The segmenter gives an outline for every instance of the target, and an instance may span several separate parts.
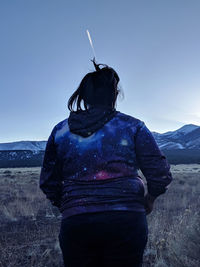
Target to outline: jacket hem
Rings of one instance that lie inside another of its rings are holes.
[[[68,208],[62,211],[62,219],[65,219],[72,216],[80,214],[88,213],[92,213],[108,211],[128,211],[145,212],[145,209],[143,205],[136,205],[136,203],[134,203],[134,206],[129,204],[124,205],[114,204],[106,204],[97,206],[97,205],[78,206],[74,207]]]

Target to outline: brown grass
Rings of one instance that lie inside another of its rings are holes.
[[[32,267],[63,267],[62,256],[58,240],[58,236],[61,219],[60,213],[57,208],[52,206],[38,187],[38,183],[40,168],[35,167],[33,168],[12,168],[0,169],[0,223],[1,227],[0,244],[0,267],[11,267],[15,266]],[[167,193],[159,197],[155,202],[154,211],[148,217],[149,237],[146,249],[144,255],[144,267],[150,266],[161,267],[169,266],[176,267],[195,267],[200,266],[200,228],[199,224],[200,214],[198,211],[200,201],[199,197],[200,187],[200,165],[196,164],[186,165],[170,165],[174,179]]]

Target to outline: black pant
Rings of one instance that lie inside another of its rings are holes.
[[[104,266],[111,267],[113,266],[118,267],[137,267],[142,266],[143,253],[148,239],[148,227],[145,213],[141,212],[119,211],[104,211],[106,212],[87,213],[75,215],[62,220],[60,229],[59,238],[60,246],[62,251],[65,267],[100,267]]]

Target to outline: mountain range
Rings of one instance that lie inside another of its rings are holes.
[[[187,124],[177,130],[173,131],[170,131],[162,134],[154,132],[152,132],[153,135],[160,149],[170,150],[177,149],[200,149],[200,126],[199,126],[192,124]]]
[[[199,126],[192,124],[188,124],[174,131],[169,131],[165,133],[161,133],[153,132],[152,133],[160,149],[168,150],[179,149],[200,149],[200,126]],[[27,150],[32,151],[36,153],[40,151],[44,151],[46,146],[46,141],[16,141],[18,142],[0,143],[0,151],[10,150],[14,151],[19,150]]]
[[[181,164],[196,163],[200,164],[200,126],[192,124],[188,124],[174,131],[169,131],[165,133],[161,133],[153,132],[152,133],[160,149],[162,150],[169,161],[169,163],[176,164]],[[0,143],[0,168],[15,167],[28,167],[41,166],[43,159],[47,141],[16,141],[18,142]]]

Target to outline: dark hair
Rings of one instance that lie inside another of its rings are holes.
[[[121,94],[121,90],[118,87],[119,80],[120,80],[118,75],[114,69],[105,64],[97,64],[94,57],[92,61],[96,70],[85,75],[80,84],[77,90],[71,96],[68,101],[68,109],[73,112],[73,106],[77,101],[77,107],[76,105],[77,111],[82,110],[81,105],[81,101],[84,101],[84,106],[87,111],[88,105],[97,106],[103,106],[115,108],[116,101],[119,91]],[[104,67],[100,69],[100,65],[103,65]]]

